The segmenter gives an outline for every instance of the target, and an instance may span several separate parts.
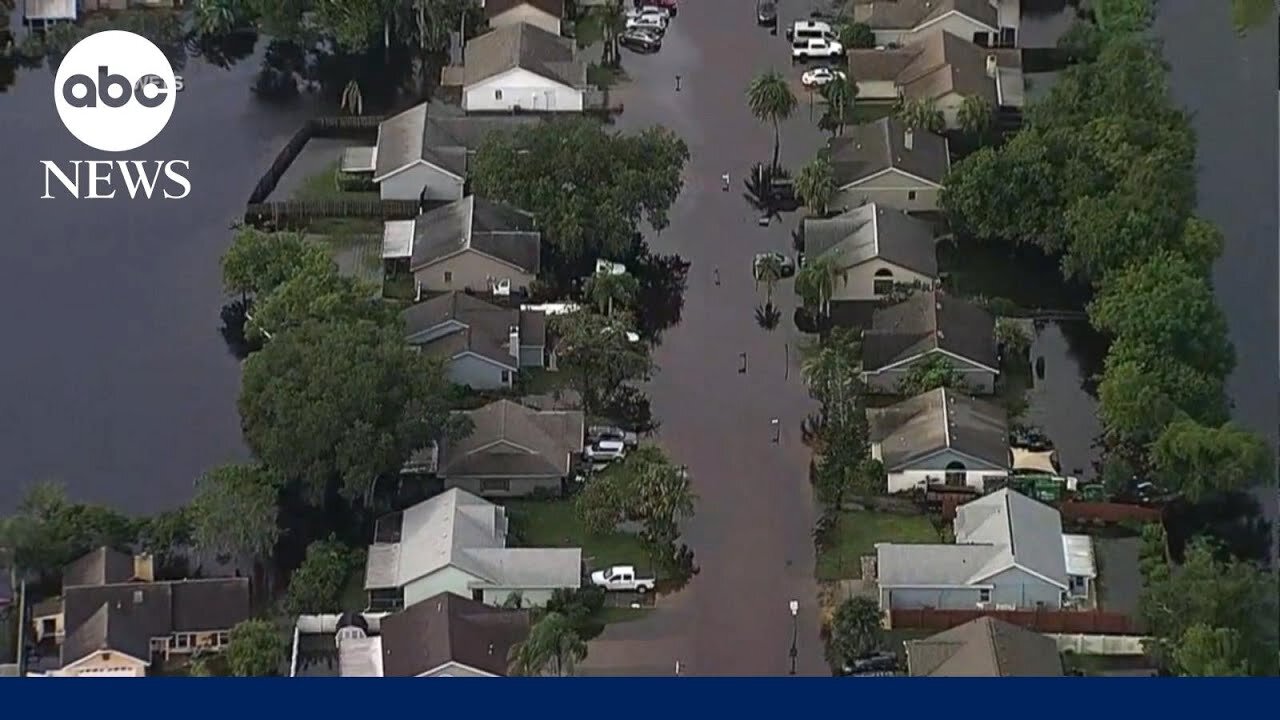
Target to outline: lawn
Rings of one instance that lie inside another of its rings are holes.
[[[337,181],[339,162],[334,162],[315,174],[308,176],[294,192],[291,199],[314,201],[379,199],[379,194],[375,191],[347,191],[340,188]],[[313,220],[310,224],[308,230],[313,233],[337,236],[346,236],[368,234],[381,234],[383,224],[381,218],[348,217],[350,218],[324,218]]]
[[[504,504],[512,516],[524,547],[582,547],[585,564],[592,568],[601,568],[617,564],[636,565],[642,571],[649,566],[648,556],[637,536],[628,533],[618,532],[601,535],[590,533],[577,518],[572,501],[564,500],[510,500]]]
[[[922,515],[904,515],[863,511],[842,511],[839,515],[832,546],[818,553],[816,574],[819,580],[829,581],[861,577],[860,557],[874,554],[874,545],[879,542],[939,542],[940,538],[927,517]]]

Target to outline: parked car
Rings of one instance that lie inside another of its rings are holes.
[[[637,433],[624,430],[615,426],[599,425],[587,427],[586,435],[589,441],[594,443],[600,440],[613,440],[620,441],[627,447],[635,448],[639,443],[639,437]]]
[[[824,66],[812,69],[803,74],[801,79],[803,86],[811,88],[824,86],[834,80],[838,79],[843,81],[847,76],[844,72]]]
[[[899,658],[895,653],[887,652],[880,652],[857,659],[843,668],[844,674],[851,675],[879,671],[891,671],[899,668]]]
[[[794,40],[792,46],[792,61],[805,61],[817,59],[830,60],[838,58],[844,54],[843,46],[839,42],[823,38],[805,38]]]
[[[646,4],[630,12],[639,15],[646,15],[653,14],[660,15],[669,21],[672,14],[670,10],[666,8],[652,4]]]
[[[607,463],[625,458],[626,452],[626,446],[623,441],[612,439],[600,439],[587,446],[583,451],[583,458],[593,463]]]
[[[785,35],[787,39],[792,41],[804,39],[820,39],[833,40],[837,37],[831,25],[825,22],[810,20],[802,20],[794,22],[786,31]]]
[[[622,33],[618,39],[619,44],[635,52],[644,53],[653,53],[661,50],[662,38],[660,34],[647,30],[633,28]]]
[[[678,13],[678,5],[677,0],[635,0],[634,5],[637,9],[643,6],[655,6],[674,16]]]
[[[640,576],[633,566],[618,565],[606,569],[593,572],[590,578],[593,585],[603,588],[608,591],[628,591],[642,594],[654,590],[656,583],[656,578],[645,578]]]
[[[627,31],[642,31],[661,39],[665,34],[666,26],[654,20],[652,15],[636,21],[628,21]]]
[[[665,14],[659,11],[631,11],[626,18],[626,25],[627,29],[638,27],[646,27],[655,26],[661,28],[664,32],[669,22],[669,17]]]
[[[781,278],[787,278],[792,277],[796,271],[794,261],[790,258],[780,253],[772,252],[762,252],[755,255],[753,261],[752,268],[753,278],[759,278],[760,268],[765,259],[771,257],[777,260],[781,269]]]
[[[757,6],[757,21],[759,25],[770,27],[776,27],[778,20],[776,3],[772,2],[759,2]]]

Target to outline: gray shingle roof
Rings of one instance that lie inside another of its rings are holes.
[[[414,677],[450,662],[455,662],[495,675],[506,676],[510,649],[527,637],[530,626],[528,611],[499,609],[450,593],[441,593],[382,619],[380,629],[383,658],[383,674],[388,677]]]
[[[910,469],[914,462],[944,449],[950,449],[986,462],[995,467],[1007,469],[1011,462],[1006,411],[998,405],[941,388],[915,396],[886,408],[868,410],[872,441],[880,443],[882,461],[889,472]]]
[[[905,643],[910,676],[955,677],[1057,677],[1063,675],[1062,661],[1055,641],[1049,637],[987,615],[929,637]]]
[[[566,476],[570,468],[570,456],[582,452],[585,418],[581,411],[537,411],[504,399],[466,413],[474,425],[471,435],[457,441],[445,442],[442,447],[439,472],[444,477],[523,476],[527,477]]]
[[[484,4],[485,17],[492,18],[518,6],[526,4],[543,11],[555,17],[560,18],[564,17],[565,4],[564,0],[487,0]]]
[[[809,218],[802,221],[806,255],[812,257],[833,254],[841,258],[843,267],[850,268],[877,258],[930,277],[937,278],[937,265],[933,229],[930,223],[913,217],[902,211],[874,203],[869,203],[831,218]]]
[[[472,249],[508,263],[529,274],[537,274],[540,268],[541,234],[536,231],[532,215],[508,205],[490,201],[471,195],[420,215],[415,220],[410,268],[415,271],[465,249]]]
[[[67,565],[63,572],[63,587],[86,585],[100,585],[127,582],[134,579],[135,566],[133,556],[104,546],[91,551]]]
[[[998,29],[998,11],[990,0],[876,0],[869,2],[853,0],[853,21],[866,24],[874,29],[895,30],[912,30],[926,22],[937,19],[954,10],[959,12],[993,30]]]
[[[519,369],[519,360],[509,347],[511,326],[516,325],[520,331],[520,346],[525,347],[545,346],[546,321],[544,313],[497,306],[462,292],[449,292],[408,307],[401,314],[406,326],[406,337],[411,344],[420,345],[424,351],[434,355],[450,358],[464,351],[474,352],[488,359],[514,369]],[[451,321],[462,324],[461,330],[442,326]]]
[[[988,52],[969,41],[951,33],[939,29],[931,32],[912,46],[916,53],[912,61],[905,67],[896,80],[906,98],[936,100],[952,92],[967,96],[981,97],[994,107],[997,103],[996,81],[994,76],[987,74]]]
[[[871,328],[863,334],[862,359],[864,371],[873,372],[923,354],[940,350],[994,370],[999,370],[994,318],[984,309],[972,303],[949,296],[937,290],[915,293],[905,301],[873,312]]]
[[[1007,488],[959,506],[954,524],[956,543],[986,543],[1001,548],[1002,552],[992,558],[970,578],[970,583],[977,583],[1014,564],[1037,574],[1065,590],[1068,582],[1062,534],[1061,516],[1057,510]]]
[[[870,123],[854,126],[843,135],[828,141],[829,155],[837,187],[843,188],[890,168],[894,168],[940,186],[950,166],[949,151],[946,139],[934,134],[922,131],[911,131],[911,149],[906,149],[908,128],[895,117],[886,117]]]
[[[62,666],[76,662],[95,652],[102,651],[122,652],[149,664],[151,658],[149,626],[146,620],[133,611],[104,602],[74,627],[69,627],[60,650]]]
[[[458,108],[438,102],[422,103],[383,121],[379,126],[374,177],[379,181],[412,163],[421,160],[461,177],[466,175],[470,155],[476,151],[484,140],[492,134],[509,133],[522,126],[543,121],[539,117],[524,115],[492,116],[467,116]]]
[[[498,28],[468,41],[464,50],[463,85],[470,86],[515,68],[519,68],[574,88],[585,89],[587,85],[586,74],[586,63],[577,59],[573,42],[535,26],[525,23],[517,23]]]

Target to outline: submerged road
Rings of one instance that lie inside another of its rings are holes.
[[[755,287],[749,271],[753,254],[767,249],[793,254],[790,233],[800,218],[792,214],[764,229],[743,196],[742,179],[754,162],[770,160],[774,130],[754,119],[746,106],[745,89],[754,76],[774,66],[795,80],[801,105],[782,131],[782,162],[794,170],[812,158],[822,140],[790,62],[788,42],[755,24],[753,3],[683,3],[658,55],[624,57],[629,79],[614,92],[626,105],[618,126],[630,130],[661,123],[683,137],[691,150],[684,191],[671,212],[670,228],[648,239],[655,251],[680,253],[691,265],[682,322],[665,334],[655,357],[660,371],[649,389],[661,427],[658,439],[678,463],[688,465],[700,500],[695,518],[685,527],[685,539],[694,549],[702,571],[685,590],[660,601],[660,610],[648,619],[610,626],[587,662],[623,674],[673,673],[676,659],[688,675],[783,675],[789,672],[793,628],[788,601],[799,600],[797,674],[828,674],[819,639],[811,530],[816,516],[806,472],[810,454],[800,441],[799,423],[814,408],[800,379],[798,346],[803,340],[791,320],[795,303],[791,281],[782,282],[775,293],[783,318],[775,331],[758,326],[754,311],[766,293]],[[770,422],[778,418],[782,440],[774,445]],[[727,171],[732,177],[731,192],[723,192],[720,177]],[[748,354],[748,373],[739,374],[742,352]],[[719,267],[721,285],[712,279]]]

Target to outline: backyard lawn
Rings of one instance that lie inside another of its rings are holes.
[[[839,515],[831,547],[818,553],[816,574],[819,580],[830,581],[861,577],[861,556],[874,554],[874,545],[879,542],[939,542],[940,538],[927,517],[922,515],[904,515],[863,511],[842,511]]]
[[[589,568],[602,568],[617,564],[635,565],[642,571],[650,565],[648,556],[638,537],[630,533],[618,532],[602,535],[590,533],[577,518],[572,501],[565,500],[510,500],[504,504],[512,516],[524,547],[582,547],[583,558]]]

